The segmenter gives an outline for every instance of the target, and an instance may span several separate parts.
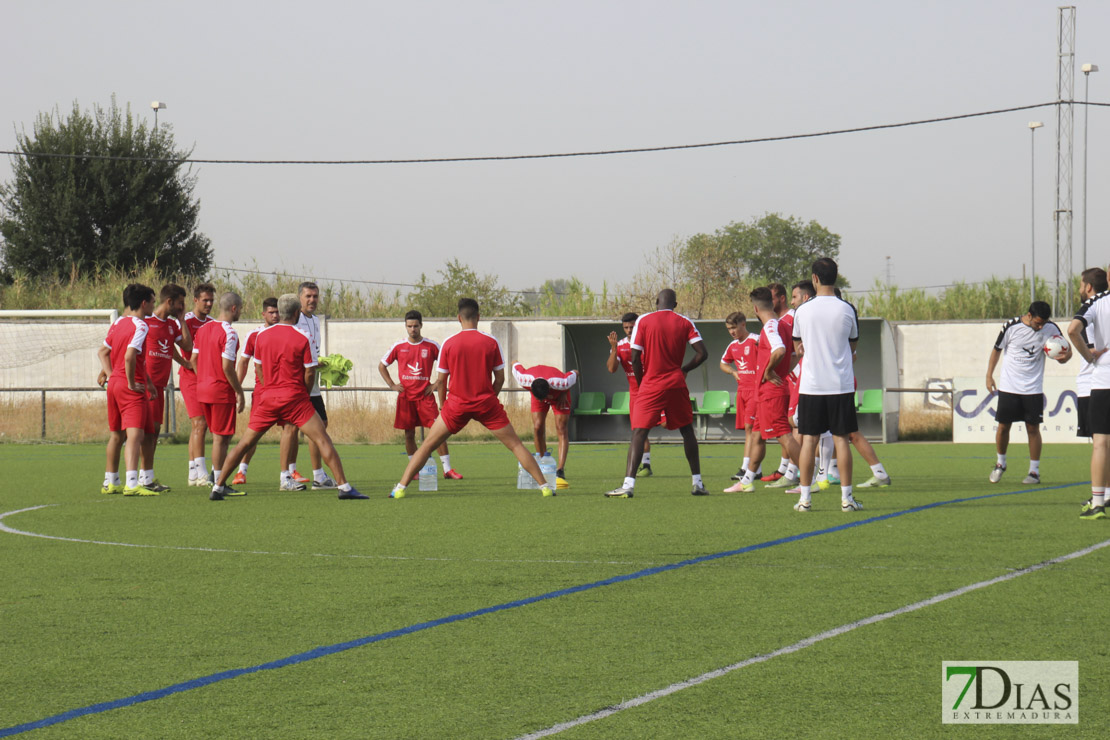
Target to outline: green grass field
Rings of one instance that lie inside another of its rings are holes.
[[[986,483],[994,452],[986,446],[895,445],[876,448],[896,482],[892,488],[857,492],[865,511],[841,514],[837,489],[814,494],[814,512],[797,515],[786,493],[721,494],[738,462],[738,446],[704,446],[701,459],[710,497],[694,498],[681,448],[659,445],[653,452],[654,477],[640,480],[632,500],[607,500],[599,494],[621,482],[624,447],[574,446],[567,469],[572,488],[553,499],[515,490],[516,462],[499,445],[458,444],[451,460],[466,479],[394,502],[386,497],[406,461],[398,447],[341,447],[348,474],[371,501],[339,502],[333,492],[278,493],[275,447],[263,447],[253,461],[247,497],[211,503],[202,489],[185,488],[185,447],[161,448],[158,475],[176,490],[150,500],[101,495],[102,446],[0,446],[4,477],[0,539],[0,731],[30,722],[392,631],[381,640],[290,665],[251,673],[35,729],[27,737],[516,738],[790,645],[805,638],[1110,540],[1110,520],[1080,522],[1079,505],[1087,496],[1089,447],[1047,446],[1039,491],[1023,485],[1025,447],[1011,448],[1010,470],[998,486]],[[561,733],[562,738],[980,737],[1106,737],[1110,688],[1110,650],[1105,635],[1110,547],[835,636]],[[941,663],[945,660],[1079,660],[1079,726],[988,727],[941,725]],[[1020,493],[938,506],[661,572],[648,569],[940,502],[1006,492]],[[640,571],[635,578],[432,626],[428,622]],[[868,471],[857,456],[857,481]]]

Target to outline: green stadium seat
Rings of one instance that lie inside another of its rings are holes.
[[[706,391],[703,396],[700,406],[695,412],[704,415],[723,415],[729,412],[730,400],[730,395],[728,391]]]
[[[573,411],[573,415],[601,415],[605,408],[605,394],[602,392],[584,392],[579,394],[576,406]]]
[[[883,389],[870,389],[861,392],[857,391],[857,413],[866,414],[881,414],[883,411]]]
[[[699,404],[697,399],[694,394],[690,394],[691,407],[694,414],[699,414]]]
[[[614,393],[611,406],[605,412],[606,414],[617,415],[630,415],[630,394],[626,391]]]

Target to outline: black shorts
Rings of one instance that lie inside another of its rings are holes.
[[[1088,421],[1087,428],[1091,434],[1110,434],[1110,389],[1093,389],[1090,396]]]
[[[1093,436],[1090,430],[1090,414],[1089,410],[1090,404],[1090,396],[1079,396],[1077,399],[1077,437],[1089,438]]]
[[[1043,420],[1043,411],[1045,403],[1043,394],[1019,395],[998,390],[998,398],[997,409],[995,418],[998,423],[1009,424],[1016,422],[1024,422],[1028,424],[1040,425]]]
[[[311,403],[319,416],[326,425],[328,421],[328,418],[325,406],[321,396],[310,396]]]
[[[822,435],[826,430],[837,436],[845,436],[858,431],[855,403],[855,392],[833,395],[818,395],[800,394],[798,402],[798,431],[804,435]]]

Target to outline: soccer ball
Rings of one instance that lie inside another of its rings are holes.
[[[1044,347],[1044,351],[1049,359],[1058,359],[1064,355],[1069,349],[1069,345],[1066,340],[1059,336],[1052,336],[1046,343]]]

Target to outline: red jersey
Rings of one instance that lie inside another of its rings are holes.
[[[414,344],[406,339],[394,344],[381,360],[381,364],[387,366],[397,361],[399,369],[399,381],[403,388],[401,397],[407,400],[418,401],[425,395],[425,391],[431,383],[433,364],[440,356],[440,344],[424,337],[420,342]]]
[[[631,338],[631,349],[640,350],[643,370],[641,390],[646,388],[659,389],[685,387],[685,376],[681,369],[687,345],[701,341],[702,337],[691,320],[668,309],[662,309],[641,316],[637,319]]]
[[[128,347],[137,351],[134,379],[137,384],[143,384],[146,378],[144,348],[148,330],[146,322],[134,316],[122,316],[111,326],[103,344],[110,349],[110,361],[112,370],[109,383],[127,383],[125,360]]]
[[[450,374],[447,403],[457,410],[480,409],[491,399],[496,399],[492,382],[492,373],[505,367],[505,359],[499,343],[493,336],[474,329],[465,329],[443,342],[439,358],[439,372]]]
[[[759,338],[758,345],[756,368],[756,381],[762,394],[771,395],[789,395],[789,388],[786,383],[789,374],[793,349],[792,344],[791,330],[779,319],[770,319],[764,325]],[[772,352],[781,347],[785,349],[785,354],[773,370],[785,383],[781,386],[768,382],[762,382]]]
[[[720,362],[724,364],[734,364],[737,374],[737,386],[739,391],[748,391],[755,390],[758,385],[758,378],[756,370],[756,364],[758,348],[757,338],[750,333],[744,341],[733,340],[728,346]]]
[[[264,325],[255,328],[249,332],[244,342],[241,356],[250,362],[256,354],[256,339],[259,333],[268,327]],[[255,391],[260,391],[262,386],[259,374],[259,366],[251,362],[255,370],[255,376],[254,385]]]
[[[551,366],[541,365],[526,368],[519,362],[513,365],[512,370],[514,378],[521,387],[530,389],[534,380],[542,378],[547,381],[552,389],[556,391],[568,391],[577,381],[577,371],[563,372]]]
[[[266,392],[266,404],[277,404],[309,398],[309,391],[305,384],[305,369],[319,365],[315,345],[304,332],[291,325],[279,323],[262,329],[255,334],[252,360],[257,372],[260,368]]]
[[[173,344],[182,340],[182,333],[179,321],[171,316],[164,320],[152,314],[145,319],[148,329],[146,345],[146,368],[152,383],[156,388],[166,388],[172,370],[173,360]]]
[[[184,324],[188,327],[190,334],[194,341],[194,354],[195,356],[196,337],[200,328],[206,324],[215,320],[209,315],[202,320],[192,312],[188,312],[184,318]],[[181,367],[179,371],[179,376],[190,375],[195,381],[195,373],[191,370]]]
[[[630,339],[627,337],[618,341],[616,351],[619,364],[626,374],[630,392],[635,392],[638,387],[631,361],[631,346]]]
[[[193,356],[197,365],[197,400],[203,403],[235,403],[236,395],[224,372],[223,359],[235,361],[238,348],[238,335],[230,323],[219,321],[211,321],[204,324],[194,336],[194,347]]]

